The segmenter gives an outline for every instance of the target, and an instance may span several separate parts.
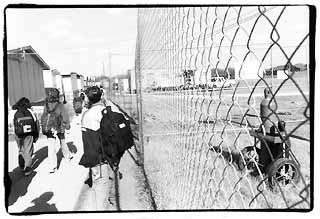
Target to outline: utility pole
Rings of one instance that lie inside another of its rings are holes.
[[[111,75],[111,60],[112,54],[109,50],[108,56],[109,68],[109,98],[111,99],[112,86]]]

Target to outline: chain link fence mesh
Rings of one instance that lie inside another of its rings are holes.
[[[136,52],[136,66],[137,94],[117,95],[112,98],[138,120],[146,173],[149,177],[158,208],[163,209],[221,209],[310,208],[310,115],[309,92],[309,27],[308,6],[239,6],[221,7],[192,7],[138,8],[138,32]],[[302,15],[299,22],[293,17]],[[285,128],[277,123],[285,121]]]

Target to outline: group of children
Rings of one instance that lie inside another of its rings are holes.
[[[19,166],[24,172],[26,176],[30,175],[32,171],[31,164],[32,166],[32,157],[34,149],[33,144],[38,140],[41,126],[42,134],[47,137],[48,149],[48,158],[50,162],[50,173],[54,173],[57,169],[57,160],[56,141],[59,141],[62,152],[65,159],[70,161],[73,157],[72,153],[70,152],[66,143],[65,132],[70,129],[70,121],[69,116],[64,106],[65,100],[63,96],[59,94],[59,89],[53,89],[49,91],[45,101],[44,109],[39,121],[31,107],[31,104],[28,98],[22,97],[17,103],[13,105],[12,109],[16,111],[13,119],[14,125],[15,137],[19,150],[18,160]]]
[[[121,158],[125,151],[133,145],[133,136],[131,132],[129,120],[122,114],[111,110],[112,107],[108,104],[103,95],[103,90],[97,86],[90,87],[77,98],[74,99],[73,104],[74,113],[79,115],[82,114],[81,123],[81,128],[83,147],[83,154],[78,164],[83,166],[89,170],[89,176],[86,181],[91,187],[103,194],[110,191],[111,181],[116,172],[121,179],[122,175],[118,170],[118,166]],[[13,107],[16,111],[14,117],[14,123],[16,139],[19,149],[19,165],[23,170],[27,177],[32,171],[31,167],[32,163],[33,145],[39,137],[40,127],[43,134],[47,137],[48,149],[48,158],[50,162],[50,167],[49,172],[53,173],[57,171],[57,159],[56,142],[59,142],[64,158],[69,161],[74,157],[70,151],[66,143],[65,134],[67,130],[70,130],[70,119],[65,106],[65,98],[60,99],[61,96],[58,89],[53,89],[48,92],[45,102],[44,110],[39,121],[31,109],[30,101],[24,97],[19,100]],[[104,200],[97,200],[98,209],[104,209]],[[114,202],[114,194],[109,197],[109,202]]]

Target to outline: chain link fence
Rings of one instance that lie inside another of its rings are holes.
[[[126,111],[135,118],[139,126],[140,143],[144,156],[144,167],[149,178],[158,208],[163,209],[260,209],[273,208],[278,209],[291,208],[310,209],[310,149],[309,55],[309,8],[305,6],[239,6],[221,7],[192,7],[138,8],[138,31],[136,51],[136,74],[137,94],[118,94],[110,97]]]

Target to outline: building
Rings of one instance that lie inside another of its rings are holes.
[[[63,74],[61,75],[62,79],[62,84],[67,101],[73,100],[74,97],[79,96],[80,92],[83,90],[84,90],[85,83],[84,82],[84,77],[81,75],[75,72],[71,72],[70,74]]]
[[[9,107],[15,103],[22,97],[26,97],[32,102],[38,102],[45,99],[45,90],[43,74],[43,70],[48,70],[51,68],[49,66],[30,45],[25,47],[19,48],[7,51],[7,73],[8,95]]]
[[[62,84],[62,78],[59,71],[55,69],[53,70],[45,70],[43,76],[44,80],[44,84],[45,88],[57,88],[59,89],[60,93],[63,93],[64,92]]]

